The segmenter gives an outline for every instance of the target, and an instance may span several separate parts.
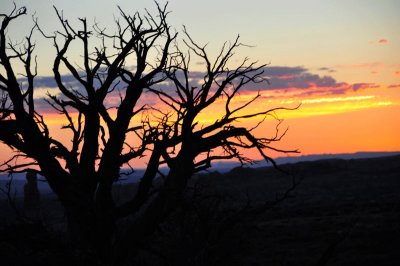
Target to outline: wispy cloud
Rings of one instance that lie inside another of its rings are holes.
[[[298,67],[267,67],[265,70],[265,74],[269,81],[269,85],[265,87],[265,84],[253,84],[245,88],[245,90],[279,91],[287,92],[288,96],[305,97],[315,95],[339,95],[344,94],[349,91],[357,91],[369,88],[375,88],[380,87],[376,84],[370,83],[357,83],[351,84],[344,82],[340,82],[328,75],[322,75],[315,74],[306,68],[297,66]],[[323,68],[324,70],[329,68]]]
[[[325,71],[329,73],[333,73],[337,71],[336,70],[332,68],[325,67],[321,67],[317,69],[320,71]]]
[[[351,84],[344,82],[340,82],[328,75],[320,75],[313,73],[308,69],[302,66],[268,66],[263,69],[263,77],[269,81],[262,83],[249,84],[243,87],[242,93],[251,93],[257,91],[261,91],[272,97],[285,98],[295,97],[326,96],[336,96],[343,95],[350,91],[356,92],[362,90],[379,87],[379,85],[371,83],[357,83]],[[37,108],[50,112],[51,108],[45,100],[47,92],[48,93],[62,97],[52,76],[47,77],[37,77],[35,81],[37,104]],[[109,107],[116,107],[120,102],[120,97],[124,95],[124,86],[122,82],[117,89],[110,94],[105,103]],[[66,75],[62,77],[64,85],[69,89],[77,91],[84,95],[84,88],[70,75]],[[205,76],[204,72],[190,72],[190,86],[199,87]],[[173,95],[176,87],[171,82],[166,81],[156,86],[159,88]],[[155,105],[159,100],[151,94],[145,93],[140,102],[144,104],[148,104]],[[331,69],[326,67],[322,67],[318,70],[329,72]],[[376,65],[381,64],[376,62],[368,65]],[[21,83],[25,82],[22,79]]]
[[[367,100],[375,98],[375,96],[370,95],[367,95],[363,96],[356,96],[340,97],[322,98],[308,99],[302,100],[302,103],[305,104],[325,103],[329,103],[342,102],[356,101]]]
[[[371,45],[385,45],[389,43],[389,40],[385,39],[386,38],[382,38],[377,40],[372,40],[368,42]]]
[[[278,67],[266,67],[264,70],[264,76],[268,81],[269,84],[265,84],[259,83],[246,86],[245,90],[306,90],[312,88],[324,88],[333,87],[335,88],[343,86],[346,83],[338,82],[332,77],[327,75],[321,76],[317,74],[311,73],[307,68],[299,66],[293,67]]]
[[[395,88],[400,88],[400,84],[392,84],[386,87],[390,89]]]

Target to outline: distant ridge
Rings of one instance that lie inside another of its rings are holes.
[[[307,155],[295,156],[279,157],[274,160],[279,165],[293,163],[312,161],[328,159],[343,159],[347,160],[354,159],[361,159],[374,158],[385,157],[389,156],[400,155],[400,151],[393,152],[360,152],[352,153],[330,154],[323,154]],[[236,162],[216,162],[210,170],[213,170],[221,172],[226,172],[235,167],[240,166],[240,163]],[[272,164],[263,160],[259,160],[249,167],[259,167],[272,166]]]
[[[400,151],[396,152],[362,152],[343,154],[328,154],[314,155],[292,156],[276,158],[275,161],[280,165],[321,160],[336,159],[343,159],[347,160],[354,159],[361,159],[385,157],[400,155]],[[25,173],[14,174],[12,186],[12,193],[17,197],[22,197],[23,193],[23,187],[25,183]],[[236,162],[214,162],[212,168],[208,169],[208,171],[217,171],[221,173],[226,173],[230,171],[234,168],[240,166],[240,163]],[[120,184],[133,183],[138,182],[144,173],[144,169],[138,169],[132,174],[131,174],[129,179],[123,179]],[[38,184],[40,192],[43,194],[53,194],[47,182],[40,175]],[[272,164],[262,160],[260,160],[249,166],[255,168],[272,166]],[[8,178],[7,174],[0,174],[0,187],[5,188]],[[4,200],[7,196],[3,193],[0,193],[0,200]],[[167,174],[167,170],[164,167],[161,171]]]
[[[384,157],[389,156],[400,155],[400,151],[395,151],[397,152],[362,152],[350,153],[334,154],[330,154],[308,155],[298,156],[284,157],[280,157],[276,159],[277,164],[295,163],[305,161],[312,161],[324,159],[360,159],[373,158]]]

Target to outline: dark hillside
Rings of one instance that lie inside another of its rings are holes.
[[[203,181],[225,193],[241,193],[243,201],[250,194],[254,206],[266,200],[271,202],[280,197],[292,186],[293,178],[297,181],[301,180],[295,189],[284,200],[267,211],[250,217],[247,221],[246,232],[242,232],[242,239],[248,244],[245,256],[236,252],[238,265],[396,265],[400,260],[399,250],[400,243],[400,156],[371,159],[343,160],[334,159],[283,165],[282,168],[293,176],[282,174],[271,168],[254,169],[238,168],[216,179],[215,173],[203,177]]]
[[[398,265],[400,241],[400,156],[393,156],[371,159],[359,159],[351,160],[333,159],[282,165],[282,169],[291,174],[286,174],[271,168],[235,168],[224,174],[212,172],[195,176],[192,181],[180,210],[172,215],[168,221],[160,227],[149,243],[143,243],[143,248],[132,263],[136,265],[336,265],[366,266],[371,265]],[[51,208],[57,208],[53,198],[44,198],[41,205],[46,207],[45,213],[57,213],[54,224],[48,219],[42,234],[36,229],[31,232],[24,227],[13,225],[3,225],[0,231],[0,246],[3,265],[28,265],[32,262],[39,262],[43,265],[53,265],[58,261],[78,264],[81,258],[65,260],[72,253],[62,233],[57,230],[62,224],[62,211]],[[121,200],[135,188],[131,185],[127,187],[118,187]],[[7,207],[3,201],[2,208],[2,216],[4,217]]]

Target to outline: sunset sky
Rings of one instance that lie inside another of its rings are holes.
[[[259,91],[263,96],[257,104],[250,107],[253,111],[278,106],[293,107],[301,103],[300,110],[276,113],[285,120],[281,128],[290,127],[286,136],[277,147],[300,150],[301,154],[349,153],[363,151],[400,151],[400,11],[400,1],[396,0],[300,0],[282,1],[268,0],[246,1],[228,0],[210,1],[170,0],[168,8],[171,12],[168,21],[176,31],[181,32],[184,24],[194,40],[201,44],[208,44],[207,50],[214,57],[225,41],[234,40],[239,33],[241,42],[249,45],[238,50],[232,64],[238,63],[246,56],[260,64],[267,63],[265,74],[270,82],[244,88],[237,101],[244,101]],[[59,27],[53,8],[54,4],[72,24],[78,23],[77,17],[86,17],[90,23],[97,22],[112,29],[113,19],[119,15],[117,4],[127,13],[141,12],[146,8],[154,15],[155,7],[154,1],[107,1],[83,0],[79,1],[15,0],[16,6],[27,6],[29,15],[13,23],[9,32],[13,39],[19,40],[28,33],[32,24],[31,15],[35,13],[43,30],[50,33]],[[39,73],[36,84],[38,103],[56,137],[63,136],[59,129],[63,122],[47,107],[43,105],[41,99],[47,91],[54,92],[55,86],[51,76],[55,50],[50,41],[45,39],[39,34],[35,34],[37,49]],[[12,10],[13,0],[1,0],[0,13],[8,13]],[[9,155],[8,149],[0,143],[0,163]],[[212,123],[215,112],[211,110],[203,116]],[[193,63],[193,71],[201,74],[203,65]],[[82,51],[77,48],[75,55],[78,64]],[[177,39],[181,40],[184,36],[180,34]],[[267,127],[259,130],[268,132]]]

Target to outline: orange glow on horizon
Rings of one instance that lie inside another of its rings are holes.
[[[287,134],[280,143],[274,143],[277,148],[292,150],[299,149],[302,155],[312,154],[341,153],[349,153],[363,151],[400,151],[400,142],[398,137],[400,132],[400,88],[379,87],[355,91],[350,90],[344,94],[338,95],[333,94],[329,95],[320,94],[298,97],[299,90],[286,93],[279,92],[272,98],[272,92],[268,91],[253,103],[236,115],[261,112],[271,108],[282,106],[292,108],[302,103],[299,109],[290,111],[282,110],[274,113],[255,131],[260,135],[274,134],[276,122],[275,118],[285,119],[280,129],[284,131],[285,127],[289,127]],[[66,146],[70,148],[72,133],[67,129],[60,128],[68,123],[62,114],[48,113],[43,115],[53,138],[61,140]],[[198,116],[199,126],[213,123],[224,115],[226,99],[222,98]],[[258,92],[250,91],[245,91],[232,100],[232,110],[236,107],[243,105],[255,97]],[[263,119],[263,115],[246,120],[239,120],[236,125],[252,127],[259,121]],[[8,148],[4,145],[0,145],[0,161],[4,162],[10,153]],[[255,152],[246,152],[245,154],[255,159],[261,159]],[[272,152],[271,157],[280,157],[286,154]],[[144,167],[147,162],[143,160],[136,164],[140,167]],[[132,124],[140,123],[141,115],[135,118]],[[158,102],[155,107],[162,108],[162,104]],[[76,121],[76,114],[72,114],[72,119]],[[115,108],[110,115],[115,116]]]

